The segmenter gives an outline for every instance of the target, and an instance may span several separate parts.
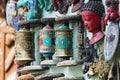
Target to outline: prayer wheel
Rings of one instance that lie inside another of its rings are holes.
[[[40,31],[40,36],[39,40],[40,48],[40,53],[44,54],[43,55],[43,57],[48,58],[52,58],[52,57],[54,53],[54,49],[55,41],[54,43],[55,38],[54,35],[55,37],[55,32],[54,31],[51,27],[51,26],[48,25],[46,26],[41,30]]]
[[[64,58],[68,58],[72,56],[72,32],[71,28],[70,30],[68,26],[64,25],[63,25],[59,27],[60,28],[56,30],[55,33],[56,40],[55,41],[55,51],[56,57]]]
[[[32,31],[30,31],[26,29],[23,29],[19,30],[19,31],[15,33],[15,48],[16,52],[15,59],[16,62],[20,62],[21,60],[21,64],[22,63],[30,61],[33,61],[34,59],[34,32]]]

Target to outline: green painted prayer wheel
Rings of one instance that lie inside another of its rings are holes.
[[[72,30],[68,28],[70,27],[64,25],[62,26],[60,26],[59,29],[58,28],[55,32],[56,41],[55,39],[55,53],[56,57],[67,58],[68,58],[72,56]]]

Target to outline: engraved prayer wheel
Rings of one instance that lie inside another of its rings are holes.
[[[55,49],[56,47],[55,51],[56,57],[64,58],[68,58],[72,56],[72,30],[68,28],[70,27],[63,25],[59,27],[60,28],[56,30],[55,33],[56,40],[55,41],[55,46],[56,44]]]
[[[44,54],[43,55],[43,57],[48,58],[52,58],[52,57],[54,53],[54,49],[55,41],[54,43],[55,37],[55,33],[53,29],[52,30],[51,26],[48,25],[46,26],[41,30],[40,31],[40,36],[39,40],[40,48],[40,53]]]
[[[20,60],[22,64],[23,63],[29,61],[33,61],[34,59],[34,32],[32,31],[30,31],[26,29],[23,29],[19,30],[19,31],[15,33],[15,48],[16,52],[15,59],[16,62],[20,62]]]

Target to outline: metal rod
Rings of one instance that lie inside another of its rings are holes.
[[[120,76],[119,69],[119,62],[117,62],[117,80],[120,80]]]
[[[78,36],[79,42],[79,49],[78,52],[79,50],[78,54],[79,52],[78,56],[80,56],[77,58],[81,59],[82,53],[81,53],[84,47],[84,26],[82,21],[81,24],[79,20],[78,34],[79,32]]]
[[[110,78],[113,78],[113,72],[112,71],[114,66],[114,62],[113,62],[108,73],[108,80],[110,80]]]

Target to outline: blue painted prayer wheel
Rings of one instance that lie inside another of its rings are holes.
[[[16,62],[20,62],[20,64],[23,63],[25,63],[26,60],[26,63],[34,60],[34,32],[32,31],[30,31],[26,29],[23,29],[19,30],[19,31],[15,33],[15,48],[16,52],[15,59]]]
[[[40,53],[44,54],[43,55],[43,57],[47,58],[51,58],[53,56],[54,52],[54,48],[55,42],[54,44],[55,37],[55,33],[53,29],[49,26],[48,25],[46,26],[41,30],[40,31],[40,36],[39,40],[40,48]]]
[[[56,57],[60,57],[63,58],[63,57],[67,58],[68,56],[68,58],[72,56],[72,30],[68,28],[70,27],[64,25],[62,26],[60,26],[59,29],[58,28],[55,32],[56,41],[55,39],[55,53]]]

